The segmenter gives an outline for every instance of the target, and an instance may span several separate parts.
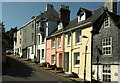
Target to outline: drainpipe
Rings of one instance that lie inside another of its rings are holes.
[[[65,37],[64,38],[65,34],[63,32],[63,62],[62,60],[63,64],[63,71],[65,71],[65,48],[64,45],[65,47],[64,43]]]
[[[71,68],[70,73],[72,73],[72,53],[73,49],[72,42],[73,38],[72,35],[72,31],[70,31],[71,35]]]
[[[35,19],[35,55],[33,56],[36,56],[36,39],[37,41],[36,37],[37,39],[36,34],[36,17]],[[37,56],[35,60],[36,62],[37,58]]]

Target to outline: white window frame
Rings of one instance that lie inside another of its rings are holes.
[[[53,48],[55,48],[55,38],[52,38],[52,43],[51,41],[52,47]],[[54,40],[54,41],[53,42],[53,40]]]
[[[74,55],[74,67],[79,67],[80,66],[80,53],[79,52],[75,52]],[[76,64],[77,59],[79,62],[79,63]]]
[[[102,54],[105,55],[112,55],[112,37],[108,37],[110,38],[107,38],[102,39]],[[109,41],[110,44],[108,45],[107,45]],[[109,47],[110,49],[111,50],[108,49]],[[109,52],[110,51],[110,53],[106,53]],[[106,41],[107,39],[108,41]],[[110,42],[109,40],[110,39]]]
[[[52,55],[52,65],[56,64],[55,63],[55,55]]]
[[[61,47],[61,36],[59,36],[58,39],[58,47]]]
[[[81,12],[79,16],[78,17],[78,22],[84,21],[86,18],[86,13],[85,12]]]
[[[31,52],[33,55],[34,51],[34,45],[32,45],[32,52]]]
[[[44,59],[45,58],[44,53],[44,49],[42,49],[42,59]]]
[[[82,30],[79,30],[75,32],[76,38],[76,44],[81,44],[82,42]],[[77,40],[79,37],[79,42],[77,42]],[[77,32],[79,35],[80,36],[77,36]]]
[[[58,25],[58,30],[62,29],[63,25],[63,23],[61,21]]]
[[[71,33],[69,33],[68,36],[68,44],[66,45],[71,46]]]
[[[103,65],[102,70],[103,72],[102,72],[102,80],[103,80],[103,82],[111,82],[111,65]],[[106,77],[103,77],[106,76]],[[107,78],[107,77],[109,77]],[[108,72],[109,71],[109,72]],[[109,76],[110,76],[110,77]],[[110,80],[110,81],[109,80]]]
[[[106,28],[110,26],[110,17],[106,16],[104,19],[104,28]]]

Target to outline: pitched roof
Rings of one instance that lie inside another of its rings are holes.
[[[74,28],[80,25],[82,25],[86,23],[91,22],[92,25],[104,12],[108,13],[108,15],[112,18],[114,23],[116,24],[114,25],[120,25],[120,16],[118,15],[116,15],[108,11],[105,11],[107,10],[103,7],[100,8],[90,12],[92,12],[92,15],[87,19],[80,22],[79,23],[77,18],[76,18],[70,21],[68,25],[64,28],[64,31],[71,29],[73,30]],[[56,35],[63,32],[61,31],[63,30],[57,30],[57,31],[51,34],[50,36]],[[82,8],[80,9],[84,9],[85,11],[89,11],[86,9]]]
[[[45,20],[52,19],[50,20],[58,21],[59,17],[59,15],[57,11],[53,8],[51,8],[51,9],[44,12],[45,13],[40,13],[42,14],[36,17],[36,21]]]
[[[115,25],[119,25],[120,23],[120,16],[115,14],[108,11],[107,13],[112,19]]]
[[[79,15],[81,11],[83,11],[87,13],[91,13],[91,11],[87,9],[80,7],[79,12],[78,10],[77,15]]]
[[[68,25],[64,28],[64,30],[73,29],[74,29],[74,27],[84,24],[88,22],[93,22],[96,17],[97,19],[98,14],[99,16],[101,12],[102,14],[103,8],[104,7],[100,8],[94,11],[93,12],[92,16],[87,19],[80,22],[78,22],[78,18],[76,18],[70,21]],[[50,38],[52,36],[57,35],[59,32],[59,34],[62,33],[62,29],[58,30],[57,30],[54,32],[49,36],[47,37]],[[89,10],[82,8],[80,8],[86,11],[90,11]],[[91,12],[92,12],[92,11],[91,10]]]
[[[104,7],[100,8],[92,12],[93,13],[92,16],[87,19],[80,22],[79,23],[77,18],[73,21],[70,22],[68,26],[65,27],[65,30],[76,27],[76,26],[84,24],[88,22],[89,22],[93,23],[98,16],[101,15],[102,11],[103,13],[104,8],[102,8]]]

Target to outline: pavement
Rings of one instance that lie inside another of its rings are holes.
[[[40,64],[37,64],[33,62],[33,63],[29,61],[28,61],[25,59],[21,58],[18,56],[9,55],[8,57],[7,55],[7,59],[10,65],[9,64],[9,68],[4,68],[2,72],[4,73],[2,73],[3,77],[2,75],[3,79],[2,78],[3,82],[3,83],[7,83],[9,82],[14,83],[14,82],[18,83],[19,81],[20,83],[23,82],[27,83],[25,82],[31,83],[29,82],[38,83],[44,82],[47,83],[49,82],[54,83],[83,83],[83,80],[79,78],[74,78],[70,77],[70,75],[57,70],[56,71],[46,67],[40,67]]]

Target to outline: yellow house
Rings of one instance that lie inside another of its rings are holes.
[[[65,71],[69,73],[75,72],[73,73],[79,74],[77,75],[81,78],[84,78],[84,74],[85,60],[85,50],[86,44],[87,42],[87,47],[88,47],[87,51],[86,55],[87,53],[86,62],[86,79],[90,81],[91,79],[91,37],[92,39],[91,34],[92,27],[90,26],[87,27],[83,29],[80,27],[77,29],[73,31],[71,31],[65,34],[65,43],[64,54],[65,60],[64,58],[65,62],[64,60],[65,66]],[[82,35],[83,37],[85,36],[89,38],[82,38]]]
[[[93,11],[93,12],[83,8],[80,8],[77,14],[78,16],[78,18],[72,20],[69,24],[65,29],[64,34],[65,35],[64,38],[64,59],[63,64],[64,62],[64,66],[63,68],[66,73],[71,74],[72,72],[76,73],[79,77],[80,78],[84,79],[85,80],[91,81],[91,66],[92,48],[91,50],[92,46],[92,35],[91,31],[93,30],[93,21],[94,23],[96,19],[100,14],[98,10],[100,9]]]

